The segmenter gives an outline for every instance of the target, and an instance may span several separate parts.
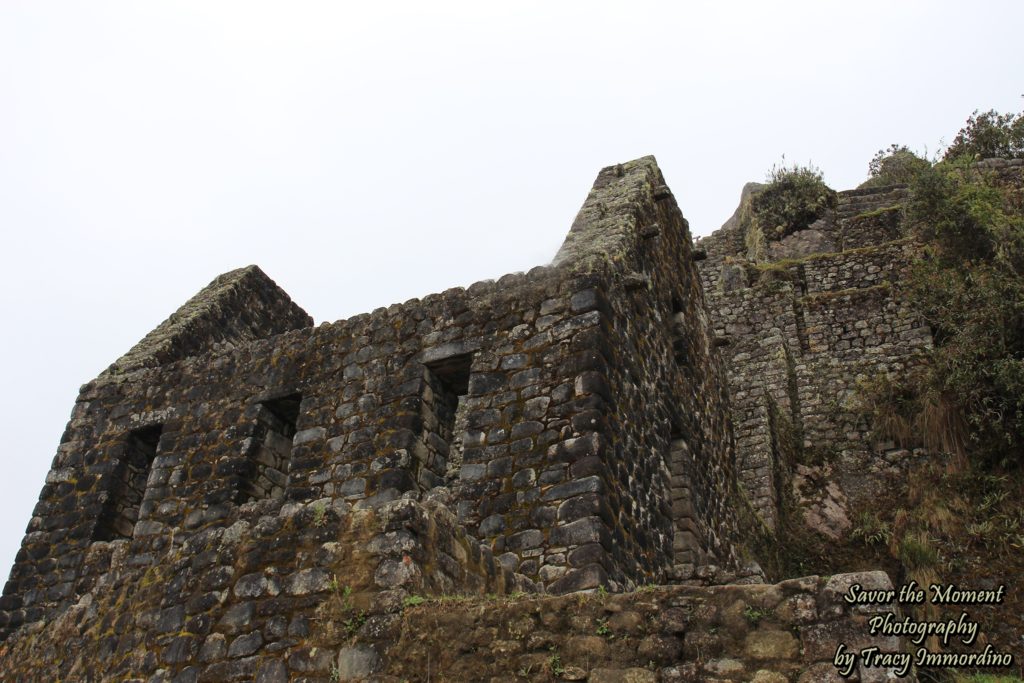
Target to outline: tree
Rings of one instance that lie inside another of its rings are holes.
[[[974,159],[982,159],[995,157],[1006,158],[1024,158],[1024,114],[1001,114],[993,110],[981,114],[976,109],[945,152],[944,160],[950,160],[964,156]]]

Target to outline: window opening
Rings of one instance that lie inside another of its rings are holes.
[[[295,434],[301,400],[300,393],[262,402],[259,407],[253,438],[253,446],[250,456],[252,463],[249,477],[244,481],[241,492],[243,501],[248,501],[283,497],[287,487],[293,438]]]
[[[113,475],[113,483],[99,516],[93,535],[93,541],[108,541],[118,539],[131,539],[135,524],[138,520],[140,505],[144,495],[151,467],[156,455],[163,425],[155,425],[130,432]]]
[[[695,532],[698,527],[693,495],[693,485],[690,475],[692,460],[689,447],[680,428],[674,428],[670,437],[669,461],[671,474],[672,508],[674,520],[673,554],[675,563],[696,563],[700,555],[700,542]]]
[[[468,391],[472,353],[447,358],[426,365],[425,377],[426,387],[424,394],[424,441],[427,447],[427,473],[421,473],[421,483],[429,487],[443,485],[446,477],[456,476],[461,467],[463,434],[466,428],[463,404]]]
[[[685,365],[687,361],[686,324],[686,317],[683,309],[682,304],[678,298],[673,297],[672,302],[672,309],[670,334],[672,345],[674,359],[678,365]]]

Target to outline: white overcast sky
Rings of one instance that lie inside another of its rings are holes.
[[[759,180],[779,160],[819,165],[832,187],[847,190],[862,181],[873,152],[896,141],[933,153],[976,108],[1018,112],[1024,102],[1024,2],[615,2],[218,2],[1,0],[0,9],[0,373],[0,507],[0,575],[6,578],[80,385],[93,377],[219,273],[256,262],[320,323],[549,262],[601,166],[654,153],[695,234],[708,234],[731,214],[744,181]]]

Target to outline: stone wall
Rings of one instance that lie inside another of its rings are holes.
[[[345,504],[330,506],[322,518],[317,507],[286,504],[277,511],[251,511],[229,528],[213,530],[164,556],[161,563],[147,568],[125,566],[119,553],[97,588],[43,628],[21,630],[0,647],[5,681],[35,681],[43,671],[53,680],[143,680],[155,683],[255,681],[262,683],[350,681],[585,681],[592,683],[658,683],[747,680],[762,683],[841,681],[832,662],[839,642],[855,652],[872,645],[886,652],[899,652],[901,643],[893,637],[870,636],[868,618],[893,609],[891,605],[850,606],[841,598],[856,583],[866,590],[892,589],[887,575],[877,572],[796,579],[773,585],[736,585],[716,587],[648,587],[623,595],[593,593],[543,598],[508,591],[508,575],[494,575],[486,558],[471,555],[449,522],[435,523],[440,509],[399,500],[372,511],[349,511]],[[460,576],[495,592],[491,595],[438,594],[436,589],[458,585]],[[866,667],[858,660],[853,679],[864,682],[895,679],[891,669]],[[272,555],[256,547],[273,543],[277,549]]]
[[[303,551],[304,538],[333,539],[333,510],[374,511],[406,501],[431,501],[431,530],[443,520],[457,544],[437,542],[437,555],[421,561],[405,551],[386,572],[399,577],[422,561],[423,591],[543,590],[559,593],[606,586],[612,592],[673,577],[707,581],[713,570],[694,578],[700,566],[736,567],[735,469],[722,366],[715,355],[685,222],[652,157],[602,170],[553,265],[417,299],[316,328],[257,268],[242,269],[218,278],[105,373],[83,387],[0,602],[0,635],[42,627],[112,582],[147,605],[205,615],[162,632],[140,622],[128,650],[175,632],[172,654],[149,653],[169,665],[192,661],[232,605],[230,596],[251,591],[232,582],[267,569],[287,597],[289,581],[313,577],[318,594],[330,581],[322,549]],[[265,618],[314,608],[300,592],[296,603],[267,602]],[[245,550],[235,557],[210,544],[230,531]],[[271,646],[265,632],[235,648],[265,654]],[[346,569],[336,572],[342,585],[363,582]],[[313,517],[298,526],[292,521],[300,508]],[[156,599],[153,584],[167,584],[168,594]],[[362,541],[345,536],[336,543],[357,545]]]
[[[467,536],[446,507],[430,501],[397,500],[370,510],[356,510],[343,500],[327,498],[304,504],[272,499],[240,505],[229,525],[213,525],[161,550],[153,562],[139,562],[128,540],[92,543],[84,565],[96,581],[73,604],[44,623],[38,622],[16,632],[0,648],[4,681],[68,680],[229,681],[274,681],[313,680],[329,672],[339,646],[357,632],[372,632],[393,620],[411,595],[487,592],[502,596],[532,584],[501,569],[487,548]]]
[[[821,476],[823,467],[836,486],[815,504],[834,508],[826,524],[810,510],[819,531],[836,537],[849,527],[844,514],[850,499],[866,502],[881,479],[864,475],[880,466],[887,469],[905,453],[887,444],[871,443],[869,427],[852,408],[857,382],[884,373],[898,373],[922,361],[932,336],[894,287],[905,275],[917,247],[903,231],[901,205],[908,193],[903,186],[839,192],[838,208],[807,228],[767,245],[767,261],[749,261],[744,244],[743,204],[723,229],[697,243],[708,256],[699,265],[718,344],[722,344],[728,373],[740,481],[746,495],[769,529],[777,525],[779,508],[792,483]]]

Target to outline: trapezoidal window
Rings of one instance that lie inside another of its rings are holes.
[[[468,392],[472,354],[464,354],[437,361],[426,365],[425,372],[426,387],[423,398],[423,416],[424,430],[423,437],[428,453],[425,471],[421,470],[419,477],[422,485],[427,488],[444,485],[445,479],[457,473],[461,466],[462,450],[462,434],[465,430],[465,411],[459,409]]]
[[[241,498],[243,502],[248,501],[283,497],[287,487],[293,438],[295,434],[301,399],[300,393],[262,402],[259,406],[250,452],[251,466],[248,474],[241,486]]]
[[[686,336],[687,320],[683,308],[682,303],[678,297],[673,296],[672,301],[672,311],[670,323],[670,335],[674,359],[678,365],[686,365],[688,360],[688,352]]]
[[[113,481],[103,505],[93,533],[93,541],[106,541],[131,538],[145,491],[151,467],[156,455],[163,425],[155,425],[130,432],[124,445],[113,474]]]

